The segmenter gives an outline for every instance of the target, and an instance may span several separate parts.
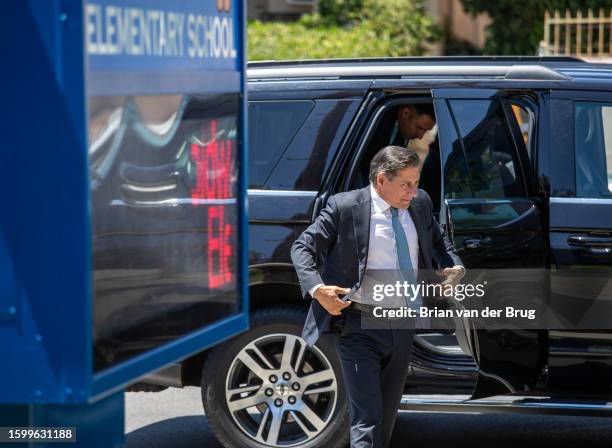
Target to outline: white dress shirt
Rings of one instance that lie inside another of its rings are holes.
[[[366,269],[374,269],[399,270],[399,264],[396,247],[391,214],[390,205],[380,197],[372,185],[370,185],[370,189],[372,201],[370,216],[370,229],[368,255],[367,260]],[[405,233],[408,242],[411,262],[416,276],[416,272],[418,268],[418,257],[419,245],[417,231],[408,209],[398,209],[398,216]]]
[[[370,184],[371,201],[369,241],[366,269],[400,270],[392,223],[391,213],[389,204],[381,198],[372,185]],[[406,234],[409,247],[411,262],[416,275],[418,267],[418,257],[419,245],[417,231],[411,216],[407,209],[398,209],[398,216],[401,224]],[[313,297],[316,290],[324,284],[319,284],[310,289],[309,294]]]

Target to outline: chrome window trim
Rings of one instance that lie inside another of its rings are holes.
[[[584,204],[593,204],[612,205],[612,198],[577,198],[555,197],[550,197],[550,203],[553,204],[555,203],[560,204],[573,204],[577,205]]]

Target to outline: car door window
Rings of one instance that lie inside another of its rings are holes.
[[[576,176],[576,193],[579,198],[612,198],[612,103],[588,102],[575,102],[574,116],[575,126]]]
[[[311,112],[314,107],[314,101],[308,100],[295,100],[293,101],[257,101],[249,103],[248,111],[249,115],[248,119],[249,157],[249,188],[263,188],[268,178],[292,140]]]
[[[519,132],[520,127],[513,109],[509,108],[507,113],[501,100],[457,99],[448,101],[448,107],[452,117],[455,138],[451,140],[451,147],[444,164],[444,196],[450,207],[451,217],[456,230],[493,228],[516,219],[530,210],[529,204],[517,199],[527,196],[519,149],[526,153],[525,143]]]
[[[530,160],[533,159],[535,120],[534,113],[524,105],[514,101],[511,105],[512,115],[510,118],[510,125],[516,125],[516,128],[520,134],[520,141],[518,143],[524,147]]]
[[[358,108],[361,99],[316,99],[314,108],[310,113],[291,141],[266,181],[265,188],[276,190],[318,191],[322,180]]]
[[[453,145],[452,152],[447,160],[445,168],[445,197],[450,199],[469,198],[499,198],[524,197],[526,193],[519,160],[502,105],[499,100],[450,100],[449,105],[453,115],[459,136]]]

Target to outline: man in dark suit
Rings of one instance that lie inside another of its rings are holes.
[[[390,136],[389,145],[396,145],[404,147],[409,147],[410,140],[423,138],[427,132],[432,130],[435,125],[435,115],[432,103],[415,103],[413,104],[407,104],[399,106],[397,112],[396,121]],[[425,159],[422,155],[421,160]]]
[[[364,164],[360,170],[359,177],[353,185],[362,186],[367,182],[368,174],[367,165],[371,160],[374,154],[381,148],[387,146],[400,146],[415,149],[424,165],[422,170],[426,175],[430,169],[439,170],[439,153],[435,153],[429,158],[430,151],[436,138],[435,124],[436,124],[434,109],[432,103],[410,103],[400,105],[388,111],[380,121],[369,143],[364,158]]]
[[[452,245],[444,235],[432,214],[432,204],[428,194],[418,188],[421,162],[415,151],[397,146],[388,146],[377,152],[370,165],[370,186],[332,196],[312,225],[307,228],[292,246],[291,257],[297,272],[304,297],[313,297],[301,337],[310,345],[315,344],[320,334],[334,331],[348,397],[351,423],[351,448],[384,447],[389,443],[404,386],[414,333],[414,328],[364,328],[361,324],[362,313],[369,311],[368,304],[357,302],[357,293],[367,270],[397,270],[405,272],[433,269],[433,259],[448,282],[457,283],[465,271]]]

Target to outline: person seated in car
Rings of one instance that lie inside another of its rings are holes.
[[[401,105],[397,109],[396,119],[387,144],[411,148],[415,150],[419,156],[421,162],[424,162],[429,152],[429,146],[434,140],[436,135],[435,128],[436,123],[434,110],[432,103],[417,103]]]

